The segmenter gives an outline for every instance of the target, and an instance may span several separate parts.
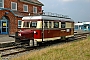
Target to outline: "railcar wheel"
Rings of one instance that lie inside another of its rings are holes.
[[[34,40],[34,46],[38,46],[37,42],[38,41]]]
[[[15,38],[15,44],[16,46],[20,45],[20,39],[19,38]]]
[[[64,41],[68,42],[69,40],[69,38],[65,38],[67,39]]]
[[[34,46],[34,40],[30,40],[29,42],[29,46],[32,47]]]
[[[16,32],[15,35],[15,43],[18,44],[19,44],[21,40],[20,39],[18,36],[18,33],[20,32]]]
[[[19,38],[15,38],[15,42],[18,43],[20,42],[20,39]]]

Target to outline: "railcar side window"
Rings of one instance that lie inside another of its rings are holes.
[[[75,25],[75,29],[78,29],[78,25]]]
[[[48,21],[45,21],[44,24],[44,28],[48,28]]]
[[[82,29],[82,25],[81,26],[80,24],[79,29]]]
[[[23,27],[28,27],[29,29],[29,22],[24,22]]]
[[[84,28],[86,29],[87,26],[85,24]]]
[[[65,22],[61,22],[61,28],[65,28]]]
[[[32,27],[36,28],[37,24],[37,22],[31,22],[30,25],[31,29]]]
[[[59,28],[59,22],[54,22],[54,28]]]

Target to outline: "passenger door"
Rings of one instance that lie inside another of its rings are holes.
[[[8,21],[6,20],[1,20],[1,34],[8,34]]]

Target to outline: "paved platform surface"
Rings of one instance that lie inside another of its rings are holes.
[[[74,34],[79,34],[86,33],[90,33],[90,31],[86,31],[80,30],[74,30]]]
[[[10,35],[0,35],[0,44],[7,43],[15,42],[15,39],[11,37],[8,36]]]

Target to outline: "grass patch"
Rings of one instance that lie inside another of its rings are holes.
[[[88,39],[73,42],[63,44],[55,46],[51,46],[40,50],[35,50],[37,51],[30,52],[30,54],[24,55],[23,56],[11,59],[12,60],[89,60],[90,58],[90,37],[86,38]]]

